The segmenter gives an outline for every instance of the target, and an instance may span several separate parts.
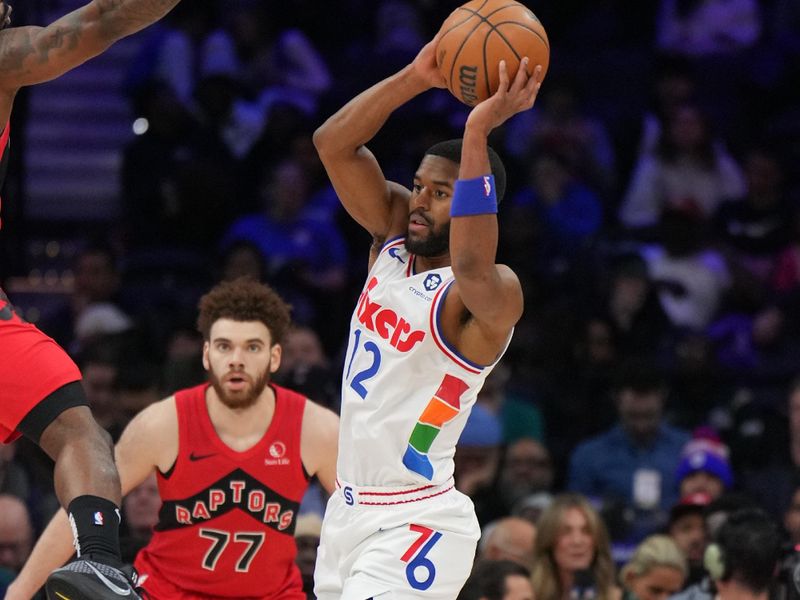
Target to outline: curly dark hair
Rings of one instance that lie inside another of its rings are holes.
[[[204,340],[209,341],[211,327],[218,319],[227,318],[236,321],[260,321],[268,328],[273,345],[281,342],[291,322],[290,313],[291,307],[270,287],[248,278],[243,277],[232,281],[221,282],[202,297],[199,302],[199,314],[197,322],[198,331],[203,335]]]

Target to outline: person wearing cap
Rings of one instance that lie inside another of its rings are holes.
[[[456,447],[454,476],[456,488],[463,493],[472,497],[493,484],[497,475],[502,442],[502,426],[499,418],[481,404],[477,402],[473,407]]]
[[[678,499],[675,474],[683,448],[690,438],[689,433],[668,424],[664,416],[664,406],[667,396],[666,382],[660,372],[651,363],[639,360],[631,360],[622,366],[615,381],[615,398],[618,414],[618,423],[610,429],[580,444],[571,457],[567,489],[571,491],[610,502],[620,502],[634,513],[628,541],[637,542],[662,527],[666,521],[667,512]]]
[[[713,499],[706,493],[698,492],[684,497],[671,508],[666,532],[681,550],[686,558],[689,567],[687,585],[699,582],[704,575],[703,564],[703,556],[707,543],[707,533],[705,525],[705,508]]]
[[[676,478],[681,497],[697,493],[704,493],[715,499],[721,496],[723,492],[731,489],[734,481],[733,472],[727,457],[728,453],[726,446],[717,440],[705,438],[695,438],[686,445],[683,451],[681,460],[676,471]]]

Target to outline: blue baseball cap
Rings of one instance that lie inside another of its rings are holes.
[[[496,415],[480,404],[476,403],[472,408],[465,427],[457,444],[461,446],[478,447],[490,447],[502,445],[502,427],[499,419]]]

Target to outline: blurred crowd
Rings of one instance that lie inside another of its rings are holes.
[[[601,599],[616,585],[627,592],[648,569],[647,555],[675,570],[670,594],[702,580],[704,549],[715,533],[714,515],[758,507],[782,528],[783,542],[800,544],[800,179],[800,5],[794,0],[661,0],[657,2],[541,0],[532,5],[551,37],[551,65],[535,107],[493,133],[492,144],[508,165],[508,192],[500,207],[501,237],[498,261],[510,265],[524,284],[526,307],[506,357],[487,381],[456,453],[456,485],[473,498],[484,532],[480,552],[494,567],[478,567],[467,588],[508,576],[532,581],[537,600],[562,600],[586,568]],[[141,129],[122,152],[121,215],[98,231],[72,223],[61,240],[75,249],[69,258],[70,291],[29,316],[78,360],[96,419],[114,436],[146,405],[204,378],[194,320],[197,299],[215,282],[247,275],[271,284],[292,304],[295,327],[287,339],[277,380],[336,410],[348,318],[366,274],[368,237],[341,209],[310,141],[315,127],[356,93],[408,63],[457,2],[340,0],[336,3],[191,0],[146,32],[124,83]],[[33,446],[20,441],[0,453],[0,558],[3,569],[17,570],[56,505],[48,463]],[[426,147],[458,135],[469,112],[445,91],[435,89],[402,108],[370,145],[389,178],[408,185]],[[147,537],[158,510],[157,489],[152,481],[125,499],[127,542],[131,557]],[[309,578],[324,499],[316,487],[305,503],[302,534],[310,538],[299,557]],[[558,550],[574,529],[577,550]],[[3,266],[7,274],[24,275],[29,265]],[[574,574],[566,584],[558,569]]]

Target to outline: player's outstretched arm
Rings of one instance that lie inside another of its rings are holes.
[[[60,18],[46,27],[11,27],[0,32],[0,89],[3,97],[0,103],[0,120],[4,126],[9,114],[14,95],[20,87],[50,80],[70,70],[102,52],[116,41],[140,30],[158,20],[177,4],[180,0],[93,0],[84,6]]]
[[[161,463],[169,462],[171,452],[172,462],[177,455],[177,416],[173,399],[169,398],[150,406],[137,415],[125,429],[115,449],[115,458],[120,477],[123,495],[144,481],[156,467],[169,467]],[[65,563],[73,554],[73,536],[66,512],[62,507],[54,516],[37,541],[32,552],[18,576],[8,588],[5,600],[29,600],[43,585],[51,572]]]
[[[378,132],[395,110],[419,94],[433,87],[444,87],[444,80],[436,69],[434,53],[437,42],[436,37],[421,50],[413,63],[358,95],[327,120],[314,134],[314,142],[329,177],[343,205],[350,215],[377,240],[404,231],[407,217],[407,206],[395,214],[392,207],[396,203],[406,204],[409,192],[401,186],[387,182],[375,157],[365,146]],[[395,223],[398,218],[402,223]]]
[[[308,473],[316,476],[328,493],[332,493],[335,487],[336,473],[336,465],[338,453],[339,418],[334,412],[307,399],[304,413],[301,437],[301,457]]]
[[[511,82],[504,61],[500,65],[500,87],[493,96],[477,105],[470,113],[465,126],[459,175],[451,206],[450,254],[459,297],[481,329],[484,337],[495,340],[502,345],[511,329],[522,315],[523,302],[520,284],[515,274],[505,266],[495,264],[498,239],[498,227],[496,209],[482,207],[481,202],[488,201],[487,194],[491,195],[490,181],[482,179],[491,173],[487,145],[487,139],[491,131],[515,114],[532,107],[540,85],[541,69],[537,67],[532,77],[527,76],[527,59],[523,59],[518,71]]]

